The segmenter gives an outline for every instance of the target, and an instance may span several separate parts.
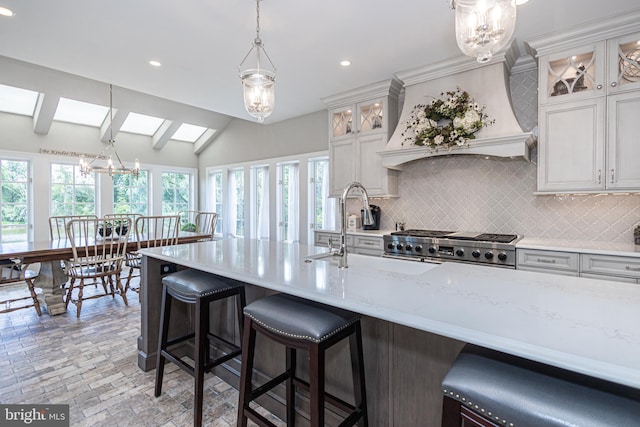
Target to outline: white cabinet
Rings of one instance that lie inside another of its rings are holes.
[[[561,49],[563,43],[557,42],[552,47],[536,46],[539,57],[539,95],[538,192],[593,192],[640,191],[640,145],[636,122],[640,114],[640,33],[634,33],[603,41],[599,41],[568,49]],[[575,39],[565,41],[566,46],[573,46]]]
[[[614,277],[619,280],[628,282],[637,283],[640,278],[640,258],[608,255],[581,254],[581,275],[589,275],[589,277],[596,276],[611,280],[610,277]]]
[[[576,253],[556,251],[551,251],[531,249],[517,249],[517,263],[516,268],[520,270],[534,271],[548,273],[575,276],[579,276],[579,255]]]
[[[382,256],[384,251],[383,244],[383,236],[365,236],[354,234],[347,234],[346,239],[347,249],[348,253],[352,253],[375,256]],[[315,246],[324,247],[328,249],[329,239],[331,239],[333,248],[337,248],[340,243],[340,233],[328,231],[315,231],[315,236],[314,238]]]
[[[329,131],[330,195],[339,196],[347,185],[355,180],[361,182],[370,196],[397,196],[397,171],[388,169],[382,166],[382,157],[377,153],[383,150],[397,123],[398,115],[398,95],[402,86],[397,79],[389,80],[322,99],[329,106]]]

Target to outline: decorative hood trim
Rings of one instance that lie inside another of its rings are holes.
[[[517,45],[514,41],[508,50],[500,55],[496,55],[489,65],[481,65],[466,57],[451,60],[418,69],[411,70],[395,75],[404,82],[405,90],[404,104],[398,125],[383,151],[379,152],[384,166],[391,169],[402,169],[402,164],[418,159],[445,155],[468,154],[503,157],[517,157],[529,160],[529,152],[537,140],[532,132],[523,132],[513,112],[509,87],[509,73],[519,55]],[[429,103],[432,99],[440,97],[441,93],[457,89],[456,86],[466,91],[481,105],[485,105],[489,120],[495,120],[494,124],[483,128],[475,134],[476,139],[469,141],[468,146],[434,151],[428,147],[416,146],[404,141],[402,134],[405,128],[405,123],[415,105]]]

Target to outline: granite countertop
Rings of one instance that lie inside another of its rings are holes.
[[[535,238],[524,237],[516,245],[516,249],[533,249],[585,253],[596,254],[640,257],[640,245],[635,245],[632,243],[619,243],[592,241],[564,240],[560,239]]]
[[[355,311],[366,315],[516,355],[640,389],[640,286],[622,283],[455,263],[434,264],[348,254],[349,269],[338,269],[334,259],[316,260],[307,264],[304,257],[324,250],[312,246],[245,239],[231,239],[141,250],[144,255],[175,263],[255,285]]]

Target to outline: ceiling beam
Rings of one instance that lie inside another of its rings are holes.
[[[115,137],[120,130],[130,111],[123,109],[115,109],[114,107],[113,112],[113,123],[108,113],[100,129],[100,135],[101,141],[105,143],[108,142],[111,136],[111,131],[113,131],[113,137],[115,140]]]
[[[165,120],[163,123],[153,136],[152,139],[152,148],[155,150],[160,150],[168,143],[170,139],[182,124],[182,122],[178,121]]]
[[[45,135],[49,133],[58,104],[60,96],[49,93],[39,93],[33,118],[33,131],[37,134],[41,134]]]
[[[214,135],[217,136],[217,132],[216,129],[207,129],[199,139],[195,141],[194,146],[194,154],[199,155],[214,139]]]

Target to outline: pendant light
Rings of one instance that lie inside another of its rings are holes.
[[[494,54],[506,45],[512,37],[516,22],[516,0],[450,0],[450,7],[455,10],[455,33],[458,46],[463,53],[476,58],[479,63],[485,63],[490,61]]]
[[[269,57],[260,38],[260,0],[256,0],[257,18],[256,37],[251,48],[238,67],[243,89],[244,104],[247,112],[261,122],[273,112],[275,100],[275,81],[276,69]],[[252,52],[255,52],[256,67],[242,69],[243,65]],[[261,63],[262,55],[266,57],[272,69],[264,68]]]
[[[127,168],[121,160],[115,147],[115,141],[113,137],[113,120],[112,83],[109,86],[110,97],[109,114],[109,123],[110,137],[107,143],[107,147],[99,154],[88,163],[82,156],[80,159],[80,171],[83,176],[87,176],[91,173],[103,173],[107,174],[113,178],[116,175],[132,175],[136,178],[138,178],[140,171],[140,165],[138,159],[135,160],[134,168]],[[109,150],[113,150],[113,155],[110,155],[105,166],[100,166],[96,164],[96,161],[100,159]],[[118,162],[118,166],[115,166],[113,160],[113,156],[114,154]]]

